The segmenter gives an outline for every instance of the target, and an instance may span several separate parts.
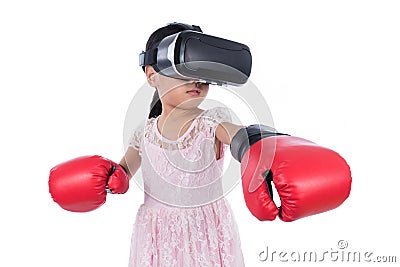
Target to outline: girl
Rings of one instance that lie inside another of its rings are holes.
[[[229,266],[242,267],[244,264],[238,228],[228,201],[223,197],[221,180],[224,152],[232,137],[242,127],[230,123],[230,115],[226,109],[219,107],[203,110],[198,108],[208,93],[209,85],[191,81],[185,82],[158,74],[149,64],[144,70],[149,85],[155,88],[150,114],[142,127],[137,128],[124,157],[120,163],[127,171],[130,179],[141,166],[144,184],[144,202],[137,212],[133,230],[129,266],[169,266],[185,267],[200,266]],[[186,28],[179,24],[171,24],[155,31],[147,41],[146,50],[154,49],[164,37],[183,31]]]

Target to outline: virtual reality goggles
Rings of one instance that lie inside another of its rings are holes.
[[[203,34],[198,26],[177,23],[184,26],[188,29],[165,37],[156,48],[140,53],[139,58],[139,66],[151,65],[158,73],[172,78],[195,81],[212,84],[223,85],[227,84],[232,85],[239,86],[247,82],[251,72],[252,59],[249,47],[243,44],[213,36]]]

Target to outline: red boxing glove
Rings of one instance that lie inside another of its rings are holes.
[[[76,212],[85,212],[93,210],[105,203],[107,192],[114,193],[125,193],[129,187],[129,180],[127,174],[121,166],[108,159],[98,156],[84,156],[60,164],[51,169],[49,180],[49,191],[54,201],[60,205],[65,210]]]
[[[122,166],[111,161],[109,161],[113,164],[112,166],[111,175],[110,175],[106,186],[106,190],[108,193],[115,194],[122,194],[126,193],[129,188],[129,179],[127,175],[127,171]]]
[[[351,174],[350,169],[345,160],[337,153],[307,140],[274,132],[267,128],[257,129],[253,126],[248,130],[250,143],[247,148],[242,146],[234,156],[240,158],[241,163],[242,183],[246,204],[253,215],[260,220],[274,220],[277,215],[284,221],[291,221],[330,210],[335,208],[342,204],[349,195],[351,186]],[[281,200],[281,207],[277,207],[272,199],[272,189],[271,182],[273,182]],[[238,138],[234,137],[233,141],[238,142]]]

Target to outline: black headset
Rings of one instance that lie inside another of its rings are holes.
[[[186,30],[191,30],[195,31],[202,32],[201,28],[199,26],[195,25],[191,25],[183,23],[174,22],[172,23],[167,24],[167,26],[179,26],[185,29]]]

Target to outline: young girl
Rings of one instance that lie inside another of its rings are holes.
[[[144,202],[137,212],[133,231],[129,266],[169,266],[189,267],[196,266],[231,266],[242,267],[244,264],[238,228],[228,201],[223,196],[221,179],[223,168],[224,152],[232,137],[242,127],[230,123],[230,114],[225,108],[219,107],[203,110],[198,107],[207,95],[209,90],[209,85],[192,81],[183,81],[160,75],[149,65],[145,67],[146,80],[155,90],[151,111],[143,126],[136,129],[126,153],[120,164],[128,170],[128,177],[132,177],[141,166],[144,184]],[[156,30],[150,37],[145,50],[153,49],[165,37],[186,29],[177,23]]]

